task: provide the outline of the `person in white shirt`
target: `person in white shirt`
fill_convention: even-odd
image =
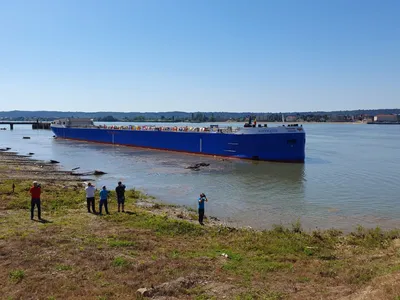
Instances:
[[[85,188],[87,203],[87,208],[89,213],[91,212],[90,210],[90,206],[92,206],[92,212],[95,213],[96,213],[95,208],[95,194],[96,188],[89,182],[86,188]]]

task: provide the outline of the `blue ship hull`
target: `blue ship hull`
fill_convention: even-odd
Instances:
[[[229,157],[243,159],[248,159],[269,161],[292,162],[304,162],[305,156],[305,133],[302,129],[284,133],[256,134],[234,134],[195,132],[181,132],[126,130],[117,129],[62,127],[52,126],[51,129],[57,138],[61,138],[129,146],[182,152]]]

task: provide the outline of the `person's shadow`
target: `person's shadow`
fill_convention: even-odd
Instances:
[[[123,213],[130,215],[137,215],[137,213],[135,212],[130,211],[126,211]]]
[[[42,218],[39,220],[34,219],[35,222],[46,223],[53,223],[53,221],[50,221]]]

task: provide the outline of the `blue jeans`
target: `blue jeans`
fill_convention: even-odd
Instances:
[[[199,222],[202,226],[203,225],[204,211],[204,209],[200,209],[199,207],[198,211],[199,215]]]
[[[34,217],[34,208],[36,204],[38,211],[38,218],[41,219],[41,207],[40,198],[32,198],[31,201],[31,219],[35,218]]]
[[[103,205],[104,205],[106,213],[109,214],[108,207],[108,200],[106,199],[101,199],[99,203],[99,213],[102,214],[102,209]]]

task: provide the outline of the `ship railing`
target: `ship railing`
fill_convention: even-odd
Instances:
[[[148,126],[146,125],[142,126],[138,125],[118,126],[97,125],[96,128],[111,130],[123,130],[146,131],[155,131],[178,132],[201,132],[208,133],[206,132],[215,133],[230,133],[235,132],[239,130],[239,128],[226,127],[222,128],[199,127],[183,126]]]

